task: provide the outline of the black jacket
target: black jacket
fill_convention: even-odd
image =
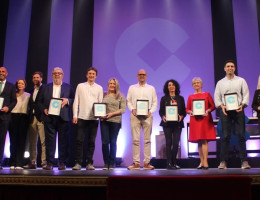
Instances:
[[[185,102],[183,97],[178,95],[174,98],[177,102],[178,110],[178,114],[184,116],[181,122],[166,122],[166,123],[161,120],[160,126],[173,126],[177,125],[181,127],[182,129],[184,126],[183,119],[185,118],[186,114]],[[165,116],[165,106],[172,105],[170,104],[171,98],[168,94],[167,96],[163,96],[161,99],[160,104],[159,114],[161,117]]]

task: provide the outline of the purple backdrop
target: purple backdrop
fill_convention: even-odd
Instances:
[[[254,0],[245,1],[241,0],[233,0],[234,24],[235,28],[236,48],[237,55],[238,75],[242,77],[247,81],[250,91],[250,103],[247,109],[245,109],[245,112],[248,117],[252,116],[251,104],[252,104],[254,92],[257,87],[258,78],[260,74],[259,66],[260,60],[259,35],[258,29],[257,12],[256,1]],[[247,150],[260,149],[260,144],[258,140],[247,140]],[[260,155],[258,154],[250,154],[249,156],[255,157]]]
[[[120,81],[121,92],[127,95],[129,85],[137,83],[136,75],[139,68],[144,68],[148,74],[148,83],[156,87],[159,102],[162,95],[162,89],[165,81],[172,78],[178,80],[181,86],[181,94],[187,99],[188,95],[192,93],[191,81],[194,76],[200,76],[204,82],[204,90],[213,94],[214,90],[214,75],[212,37],[211,10],[210,1],[195,1],[191,0],[181,1],[176,0],[170,1],[147,0],[139,1],[126,0],[124,1],[117,0],[113,1],[95,0],[93,55],[93,65],[100,70],[97,82],[104,86],[105,91],[107,88],[107,80],[111,77],[116,77]],[[129,110],[123,116],[123,126],[120,132],[118,143],[118,156],[123,157],[124,165],[132,163],[132,143],[130,127]],[[157,110],[154,114],[153,132],[152,139],[152,156],[155,156],[155,136],[163,129],[159,127],[160,119]],[[185,158],[187,145],[186,138],[186,129],[183,129],[182,138],[182,156]],[[95,153],[97,157],[101,156],[101,149],[97,149]]]

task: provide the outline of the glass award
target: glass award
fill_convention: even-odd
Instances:
[[[49,107],[48,114],[51,115],[59,116],[60,115],[61,105],[63,100],[59,98],[52,98],[50,102]]]
[[[205,113],[205,99],[194,99],[192,102],[192,111],[194,116],[199,115],[204,115]]]
[[[237,110],[239,106],[238,103],[238,98],[237,93],[230,93],[228,94],[224,94],[224,97],[226,106],[226,110],[228,111]]]
[[[139,116],[147,116],[149,112],[149,100],[137,100],[136,103],[136,115]]]
[[[178,106],[176,105],[169,105],[171,106],[166,106],[165,109],[166,117],[166,121],[178,121]]]
[[[1,110],[3,106],[4,98],[2,97],[0,97],[0,108]]]
[[[94,103],[93,106],[93,111],[94,117],[98,118],[99,117],[105,117],[107,114],[107,109],[106,105],[107,107],[106,103]]]

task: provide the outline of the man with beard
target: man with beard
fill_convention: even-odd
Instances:
[[[66,168],[67,149],[67,144],[68,136],[70,128],[70,124],[72,117],[72,108],[74,97],[74,92],[72,86],[66,83],[62,82],[64,74],[62,68],[56,67],[52,70],[52,75],[53,83],[48,84],[44,87],[43,98],[43,104],[44,112],[46,116],[45,129],[46,147],[46,151],[47,165],[42,169],[48,170],[52,170],[54,165],[55,161],[56,137],[58,131],[58,147],[59,163],[58,170],[65,170]],[[49,110],[50,103],[53,98],[57,98],[62,100],[61,107],[59,115],[55,115],[49,114]]]
[[[0,101],[2,102],[0,106],[0,162],[2,161],[5,143],[6,134],[8,129],[9,123],[11,119],[11,112],[12,110],[15,106],[17,102],[16,93],[16,86],[11,83],[5,80],[8,75],[7,69],[4,67],[0,67]],[[0,165],[0,169],[3,169],[1,165],[1,162]]]
[[[46,166],[46,148],[45,141],[44,120],[44,115],[42,106],[43,100],[42,95],[39,95],[43,92],[42,77],[43,76],[42,72],[34,72],[32,77],[32,81],[34,85],[34,89],[30,91],[31,97],[30,95],[29,103],[28,108],[29,106],[29,123],[30,121],[28,132],[29,142],[30,162],[28,165],[24,166],[24,169],[36,169],[37,167],[37,146],[38,136],[39,134],[41,145],[41,166],[44,167]]]
[[[227,75],[222,79],[218,81],[216,87],[214,95],[215,103],[216,107],[220,109],[220,119],[222,127],[221,149],[220,158],[221,161],[218,167],[220,169],[226,169],[227,167],[228,156],[229,146],[231,135],[232,124],[236,125],[235,126],[235,133],[238,138],[241,163],[241,169],[249,169],[252,167],[248,164],[247,157],[246,147],[245,130],[245,118],[244,109],[249,103],[249,91],[248,86],[245,80],[240,77],[235,75],[236,66],[234,61],[229,60],[225,62],[224,70]],[[225,95],[229,95],[231,94],[236,94],[237,97],[238,107],[236,110],[228,110],[227,103],[225,100]],[[235,103],[233,96],[230,103]]]

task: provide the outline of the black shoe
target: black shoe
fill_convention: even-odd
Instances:
[[[176,169],[181,169],[179,168],[181,167],[176,164],[175,164],[172,166]]]
[[[4,169],[3,168],[0,164],[0,170]]]
[[[167,167],[167,169],[172,170],[180,169],[180,167],[178,165],[174,164],[168,164]]]
[[[37,168],[36,164],[29,164],[22,167],[25,169],[36,169]]]
[[[200,165],[196,168],[199,169],[203,169],[204,167],[205,166]]]
[[[58,170],[66,170],[66,165],[63,163],[62,163],[58,166]]]
[[[202,169],[204,170],[208,170],[210,168],[208,167],[203,167]]]

